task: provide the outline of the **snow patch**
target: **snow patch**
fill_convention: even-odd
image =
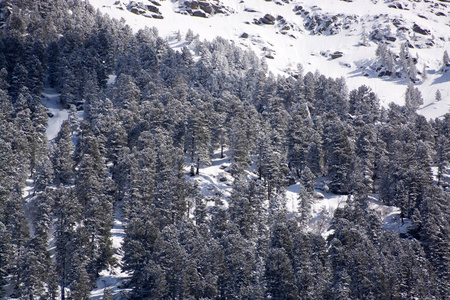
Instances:
[[[42,103],[47,109],[49,116],[48,125],[46,131],[46,136],[49,141],[53,140],[57,135],[60,130],[62,122],[68,119],[69,114],[69,110],[63,107],[60,102],[60,94],[53,88],[45,87],[42,96]]]

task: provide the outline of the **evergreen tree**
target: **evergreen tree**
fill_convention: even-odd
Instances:
[[[211,133],[209,126],[209,121],[204,109],[196,109],[190,114],[192,114],[188,121],[187,127],[186,146],[186,150],[190,155],[191,163],[196,169],[195,174],[198,175],[199,171],[200,165],[207,165],[210,163]]]
[[[445,49],[443,56],[443,64],[444,68],[449,67],[450,65],[450,59],[447,51]]]
[[[442,100],[442,96],[440,91],[441,90],[437,89],[435,95],[435,101],[438,102]]]
[[[372,123],[378,120],[380,116],[380,112],[379,101],[377,97],[373,92],[370,87],[364,85],[355,90],[350,91],[349,108],[349,114],[356,116],[361,116],[366,123]]]
[[[69,121],[63,121],[60,131],[59,131],[55,141],[56,142],[56,146],[53,158],[53,163],[55,178],[55,183],[69,184],[73,181],[74,171],[73,172],[74,164],[72,157],[74,150],[74,146],[71,137],[72,137],[70,127]]]
[[[272,299],[297,299],[297,295],[298,291],[295,283],[294,270],[293,272],[291,261],[283,248],[273,248],[269,250],[266,260],[264,277],[266,282],[266,296]]]
[[[6,289],[8,282],[8,270],[10,266],[10,259],[12,254],[10,246],[11,248],[10,242],[11,238],[9,233],[5,225],[0,221],[0,297],[6,297]]]
[[[335,193],[348,193],[350,190],[350,183],[351,167],[354,154],[354,143],[352,139],[353,133],[351,129],[344,123],[339,120],[335,114],[330,114],[325,129],[325,146],[327,154],[328,175],[330,179],[330,190]]]
[[[448,163],[448,161],[450,158],[450,145],[448,140],[446,136],[441,135],[436,138],[435,152],[436,150],[436,157],[435,159],[437,164],[438,170],[438,175],[437,177],[438,181],[438,185],[442,184],[443,175],[445,174]]]
[[[73,275],[73,270],[77,267],[74,259],[75,253],[79,250],[77,243],[78,236],[75,228],[76,224],[80,222],[81,214],[81,207],[72,188],[67,188],[60,186],[53,197],[55,202],[54,212],[54,216],[56,219],[55,227],[56,249],[56,260],[57,282],[61,289],[61,300],[66,299],[66,288],[68,288],[75,279]]]
[[[405,95],[405,106],[408,110],[413,111],[417,110],[423,103],[423,99],[421,94],[419,90],[413,86],[415,85],[411,82],[410,81],[406,90]]]

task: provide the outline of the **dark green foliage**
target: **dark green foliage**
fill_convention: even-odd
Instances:
[[[354,144],[352,128],[338,119],[335,113],[331,113],[325,123],[324,135],[326,154],[328,169],[328,175],[330,179],[330,190],[334,193],[348,193],[350,190],[351,166],[354,158]]]
[[[3,223],[0,223],[0,296],[5,297],[7,278],[8,273],[7,271],[10,264],[11,255],[10,242],[10,235],[6,227]]]
[[[449,295],[449,201],[447,193],[448,143],[450,136],[450,115],[432,122],[414,113],[423,101],[417,89],[411,83],[407,89],[404,108],[394,104],[381,112],[377,97],[368,86],[363,86],[349,93],[344,80],[328,78],[319,73],[275,78],[253,53],[241,50],[222,38],[201,42],[191,32],[182,51],[174,51],[153,27],[134,33],[125,24],[102,16],[84,1],[41,1],[7,1],[12,9],[0,38],[0,298],[87,299],[101,271],[116,265],[111,236],[114,217],[122,214],[125,227],[122,268],[131,276],[118,287],[132,299],[443,299]],[[347,207],[336,210],[328,240],[308,231],[311,207],[316,198],[317,177],[334,193],[348,195]],[[62,103],[70,107],[70,116],[49,148],[45,135],[47,112],[40,102],[45,80],[60,92]],[[197,188],[196,181],[205,181],[202,169],[210,164],[216,150],[227,165],[223,171],[233,174],[232,193],[228,198],[223,191]],[[368,208],[377,194],[384,204],[397,206],[413,225],[402,235],[384,230],[382,220]],[[296,182],[301,184],[297,212],[287,212],[285,186]],[[408,49],[402,46],[400,62],[405,76],[415,79],[415,70]],[[381,43],[377,52],[386,71],[395,71],[392,53]],[[34,185],[33,195],[21,196],[27,180]],[[84,120],[79,123],[77,109],[84,108]],[[104,289],[104,299],[112,298],[111,290]],[[437,167],[438,175],[434,183],[432,167]],[[112,83],[108,84],[109,75],[118,75]],[[191,177],[185,163],[192,165]]]
[[[297,299],[297,289],[295,282],[294,272],[292,268],[291,261],[283,248],[275,248],[269,250],[267,258],[266,257],[265,274],[264,272],[267,288],[266,295],[272,299]]]

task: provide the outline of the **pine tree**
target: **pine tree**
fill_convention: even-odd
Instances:
[[[370,87],[364,85],[355,90],[351,90],[349,97],[349,114],[356,116],[361,116],[366,123],[372,123],[378,120],[380,116],[380,112],[379,101],[377,97]]]
[[[411,111],[414,111],[418,109],[423,103],[423,99],[421,93],[418,89],[419,88],[415,88],[413,83],[411,82],[410,82],[406,90],[405,95],[405,107]]]
[[[449,293],[450,287],[449,281],[450,275],[450,256],[449,249],[450,240],[447,231],[450,227],[448,216],[450,212],[448,202],[448,196],[441,189],[433,188],[424,200],[421,207],[421,212],[423,219],[423,226],[420,232],[420,237],[424,247],[425,252],[433,268],[435,273],[438,277],[438,292],[440,297],[444,297]]]
[[[283,248],[273,248],[269,250],[266,260],[264,277],[266,282],[266,296],[272,299],[297,299],[298,290],[295,284],[294,271],[293,272],[291,261]]]
[[[441,90],[437,89],[435,95],[435,101],[438,102],[442,100],[442,96],[440,91]]]
[[[445,174],[447,165],[450,158],[450,145],[448,140],[446,136],[442,135],[441,135],[436,138],[435,152],[436,150],[436,161],[438,169],[438,185],[442,184],[443,175]]]
[[[311,211],[312,195],[309,193],[307,191],[304,187],[300,191],[298,199],[298,212],[300,216],[300,222],[302,225],[306,225],[310,217]]]
[[[73,182],[74,170],[73,172],[74,164],[72,157],[74,150],[74,146],[71,137],[72,137],[69,122],[65,120],[61,125],[61,128],[56,139],[56,146],[53,158],[53,164],[55,176],[55,183],[69,184]]]
[[[82,209],[76,197],[75,192],[72,188],[67,188],[60,186],[53,197],[55,202],[54,212],[54,216],[56,219],[55,227],[56,247],[56,262],[57,280],[58,284],[61,288],[61,300],[67,299],[65,289],[69,287],[74,279],[73,274],[73,269],[77,267],[74,258],[75,254],[78,250],[77,240],[78,238],[75,225],[80,222]]]
[[[5,225],[0,221],[0,297],[6,297],[6,287],[8,283],[8,270],[10,266],[10,261],[12,253],[11,252],[11,247],[10,242],[11,238],[9,233]]]
[[[445,49],[443,56],[443,67],[446,68],[450,66],[450,59],[447,51]]]
[[[351,168],[354,150],[354,144],[351,138],[353,133],[349,127],[338,119],[336,115],[331,114],[326,125],[325,134],[325,147],[327,151],[327,155],[328,175],[330,179],[330,190],[335,193],[348,193],[350,190],[350,182]]]
[[[210,165],[211,132],[208,118],[205,113],[204,109],[194,109],[191,116],[188,120],[187,129],[186,143],[185,148],[190,153],[191,163],[196,169],[195,174],[198,175],[199,171],[201,165]]]
[[[315,181],[316,178],[309,168],[306,166],[302,172],[301,175],[300,180],[302,184],[302,186],[308,194],[312,195],[314,193]]]

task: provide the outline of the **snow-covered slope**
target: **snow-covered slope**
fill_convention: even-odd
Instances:
[[[44,90],[42,94],[42,104],[46,107],[49,114],[48,127],[47,125],[46,133],[47,139],[50,141],[54,139],[57,136],[63,122],[63,121],[68,119],[69,114],[69,110],[64,108],[60,103],[60,94],[53,88],[47,86]]]
[[[169,1],[143,0],[139,1],[123,0],[87,0],[93,5],[114,18],[122,18],[135,30],[146,27],[156,27],[161,36],[165,37],[175,49],[185,45],[182,40],[190,28],[201,39],[211,40],[217,36],[227,39],[266,58],[270,70],[275,74],[291,74],[297,71],[297,64],[301,63],[305,72],[318,70],[325,76],[346,78],[349,89],[354,89],[364,84],[370,86],[378,94],[383,105],[393,102],[403,105],[406,86],[409,81],[406,77],[378,77],[379,73],[374,67],[378,60],[375,53],[379,40],[384,41],[393,54],[398,54],[402,44],[407,43],[411,57],[418,59],[415,65],[419,73],[426,69],[426,79],[419,75],[417,85],[424,98],[424,105],[419,111],[428,118],[440,117],[447,112],[450,104],[450,73],[442,73],[442,58],[445,50],[450,51],[450,5],[447,1],[417,0],[412,1],[404,0],[340,0],[316,1],[312,0],[296,1],[231,0],[213,1],[177,0]],[[435,93],[439,88],[443,101],[435,103]]]

